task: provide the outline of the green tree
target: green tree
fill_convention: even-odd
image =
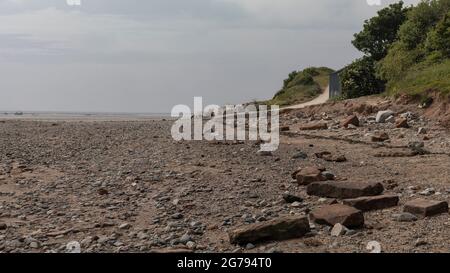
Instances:
[[[342,94],[345,99],[352,98],[369,95],[381,93],[384,89],[384,82],[376,77],[375,68],[375,64],[374,60],[367,56],[362,58],[358,59],[348,66],[341,72],[341,78],[343,94]]]
[[[428,35],[426,42],[426,47],[428,51],[432,53],[434,52],[443,58],[450,58],[450,11],[442,19],[432,31]]]
[[[427,37],[427,33],[438,23],[445,14],[447,14],[450,8],[450,0],[425,0],[421,2],[409,12],[407,20],[399,29],[399,39],[403,44],[407,50],[410,50],[418,48],[423,49],[424,43]]]
[[[450,0],[424,0],[409,11],[405,22],[400,28],[398,34],[398,40],[391,45],[385,58],[379,61],[377,65],[377,75],[382,79],[388,82],[388,87],[405,76],[405,73],[416,65],[421,65],[426,62],[433,63],[443,60],[448,44],[446,37],[445,30],[448,23],[444,18],[448,13],[450,9]]]
[[[404,8],[404,4],[401,0],[399,3],[393,4],[379,11],[377,16],[365,21],[364,26],[362,31],[354,35],[354,39],[352,43],[356,48],[372,58],[376,61],[381,60],[386,55],[391,44],[396,41],[398,37],[397,33],[401,25],[405,22],[409,8]]]

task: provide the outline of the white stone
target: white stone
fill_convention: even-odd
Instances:
[[[395,114],[394,112],[390,110],[385,110],[387,111],[380,111],[377,113],[376,120],[377,123],[384,123],[389,117],[394,115]]]
[[[346,234],[346,233],[348,229],[346,227],[339,223],[335,224],[331,231],[331,236],[336,237],[342,236],[342,235]]]
[[[366,249],[372,253],[381,253],[382,249],[381,251],[381,244],[379,242],[375,241],[370,241],[367,245]]]

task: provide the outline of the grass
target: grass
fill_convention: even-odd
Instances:
[[[387,92],[388,95],[395,96],[402,94],[407,94],[415,97],[419,97],[423,98],[426,97],[428,92],[432,91],[436,91],[443,95],[447,96],[450,95],[450,60],[443,61],[445,62],[425,67],[421,66],[414,67],[408,71],[408,73],[401,79],[393,83],[389,84]]]
[[[327,87],[329,79],[329,74],[333,72],[333,70],[325,67],[316,68],[314,67],[297,72],[297,75],[282,89],[275,95],[273,99],[258,103],[262,104],[286,106],[298,104],[311,100],[321,94],[323,90]]]

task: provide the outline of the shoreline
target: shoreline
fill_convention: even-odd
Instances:
[[[41,113],[31,112],[29,113],[23,113],[22,115],[18,115],[13,113],[4,114],[0,114],[0,120],[7,121],[9,120],[14,121],[39,121],[56,122],[85,121],[136,121],[157,120],[172,119],[171,114],[155,113],[49,113]]]

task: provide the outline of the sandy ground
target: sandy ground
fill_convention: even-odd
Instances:
[[[356,102],[346,102],[290,111],[282,117],[282,124],[291,128],[283,134],[281,147],[271,156],[258,156],[259,144],[252,142],[175,142],[170,136],[171,120],[66,122],[60,121],[0,120],[0,252],[66,252],[67,243],[74,241],[80,243],[82,252],[143,252],[182,249],[199,252],[367,252],[366,246],[369,241],[379,241],[384,252],[450,252],[450,216],[445,214],[412,222],[396,222],[392,215],[402,212],[403,203],[418,197],[434,200],[450,201],[450,156],[441,153],[450,152],[450,135],[448,130],[431,121],[421,117],[421,113],[412,106],[394,107],[399,114],[410,109],[418,113],[410,121],[411,129],[395,129],[393,124],[376,124],[371,121],[375,113],[359,113],[362,125],[352,130],[342,128],[339,124],[349,111],[367,109]],[[253,223],[266,221],[289,215],[307,215],[312,210],[330,203],[332,199],[308,196],[305,188],[292,180],[291,173],[298,168],[312,165],[325,167],[336,176],[337,180],[381,182],[388,193],[400,195],[399,207],[365,213],[365,226],[346,235],[332,237],[328,226],[312,224],[312,231],[304,238],[242,246],[229,244],[228,231]],[[422,141],[430,154],[407,157],[375,157],[381,152],[388,153],[392,151],[391,146],[405,146],[414,141]],[[348,158],[345,162],[330,162],[317,158],[314,154],[325,151]],[[326,130],[300,131],[299,126],[319,122],[326,122],[330,128]],[[378,131],[387,132],[391,139],[382,144],[371,143],[370,136]],[[281,196],[286,192],[304,198],[300,204],[287,204]],[[381,108],[391,107],[388,102],[373,98],[373,104]],[[426,139],[417,133],[419,126],[427,129]],[[420,192],[433,187],[432,193],[425,196]]]

